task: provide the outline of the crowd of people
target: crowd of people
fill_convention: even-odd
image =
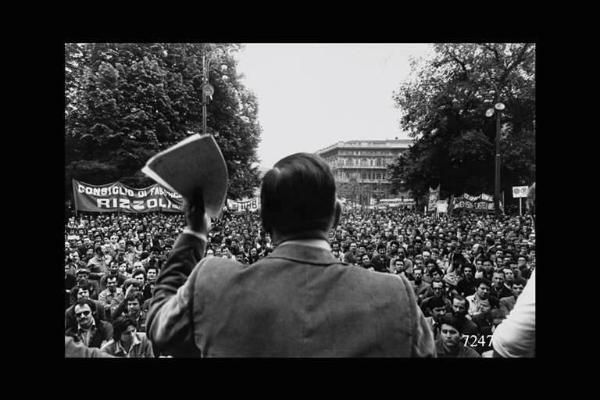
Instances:
[[[535,228],[531,216],[496,216],[492,214],[469,213],[458,216],[433,216],[409,210],[390,209],[386,210],[348,210],[342,213],[339,224],[328,233],[333,257],[349,265],[392,275],[404,275],[413,286],[415,296],[433,332],[438,357],[477,357],[491,349],[491,334],[511,310],[535,268]],[[85,352],[91,356],[142,357],[167,357],[146,338],[146,316],[157,277],[185,224],[184,214],[83,214],[69,216],[65,229],[65,345],[74,352]],[[205,257],[226,257],[249,265],[269,255],[273,250],[271,239],[262,229],[259,214],[255,212],[237,213],[225,212],[220,219],[213,221],[208,240]]]

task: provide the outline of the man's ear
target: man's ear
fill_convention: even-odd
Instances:
[[[332,228],[333,229],[334,229],[338,226],[341,216],[341,203],[339,199],[336,199],[334,214],[334,222]]]

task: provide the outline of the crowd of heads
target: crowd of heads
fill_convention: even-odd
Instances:
[[[433,216],[402,209],[374,210],[344,210],[336,219],[337,225],[327,233],[333,256],[348,265],[391,275],[404,275],[413,286],[416,300],[430,323],[437,339],[449,346],[468,335],[488,336],[509,312],[535,268],[535,227],[531,216],[498,216],[491,214],[471,213],[458,216]],[[70,216],[65,227],[65,322],[67,330],[90,324],[93,318],[112,324],[115,335],[135,328],[139,332],[145,330],[144,317],[150,303],[153,287],[185,222],[183,214],[101,214]],[[281,218],[275,208],[267,218],[266,228],[259,212],[225,213],[212,223],[204,256],[229,258],[247,264],[251,264],[269,255],[275,246],[267,230],[270,220]],[[134,328],[113,325],[120,318],[128,318]],[[275,188],[279,184],[275,175],[266,177]],[[323,218],[337,206],[329,204]],[[489,346],[478,346],[477,352],[485,351]]]

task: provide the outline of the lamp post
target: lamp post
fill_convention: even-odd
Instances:
[[[501,112],[505,109],[505,105],[501,102],[497,102],[493,108],[489,108],[486,112],[486,117],[491,117],[496,113],[496,124],[495,147],[495,181],[494,204],[496,214],[500,213],[499,201],[500,197],[500,178],[501,180],[500,170],[501,166],[500,161],[500,141],[501,119]]]
[[[202,78],[203,83],[202,88],[202,104],[203,126],[203,134],[207,134],[207,113],[206,109],[207,105],[207,96],[211,98],[214,93],[214,88],[208,82],[208,70],[206,64],[206,57],[203,53],[202,60],[202,67],[203,71]]]
[[[203,48],[202,57],[202,104],[203,126],[203,134],[207,134],[207,113],[206,109],[207,103],[207,96],[211,100],[214,93],[214,88],[209,82],[210,64],[212,60],[212,55],[213,54],[209,53],[209,57],[207,61],[207,58]]]

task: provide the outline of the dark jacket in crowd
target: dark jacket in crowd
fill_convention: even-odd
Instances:
[[[356,264],[358,261],[358,253],[353,254],[351,251],[349,251],[345,253],[343,259],[344,263],[351,264]]]
[[[103,342],[107,342],[112,339],[113,332],[113,328],[111,324],[105,321],[95,319],[95,331],[91,337],[87,347],[92,348],[100,348],[103,344]],[[65,330],[65,336],[68,336],[72,338],[76,344],[82,343],[82,340],[78,332],[77,325],[76,325]]]
[[[469,296],[475,293],[476,291],[476,280],[474,279],[468,280],[464,278],[458,281],[456,289],[459,294],[464,297]]]
[[[381,256],[380,254],[376,254],[372,259],[371,262],[374,269],[378,272],[389,272],[390,260],[390,258],[386,255]]]
[[[252,265],[245,265],[229,260],[211,257],[198,261],[204,252],[205,243],[192,235],[181,234],[158,280],[148,318],[148,336],[157,347],[177,356],[232,357],[385,357],[434,356],[435,350],[432,334],[417,304],[412,287],[406,278],[394,277],[343,264],[334,258],[329,250],[291,242],[281,244],[267,257]]]
[[[512,291],[505,286],[503,284],[500,289],[496,289],[496,287],[492,285],[490,288],[490,295],[496,297],[494,298],[499,299],[512,296]]]
[[[451,354],[445,350],[442,342],[441,338],[436,341],[436,352],[438,358],[482,358],[478,352],[467,346],[464,346],[462,342],[459,345],[458,350],[455,354]]]
[[[77,280],[75,276],[73,274],[69,273],[67,273],[65,277],[65,290],[69,290],[69,291],[77,284]]]
[[[475,323],[471,320],[465,317],[457,317],[462,323],[462,334],[465,335],[478,335],[480,334],[480,330],[477,324]]]

